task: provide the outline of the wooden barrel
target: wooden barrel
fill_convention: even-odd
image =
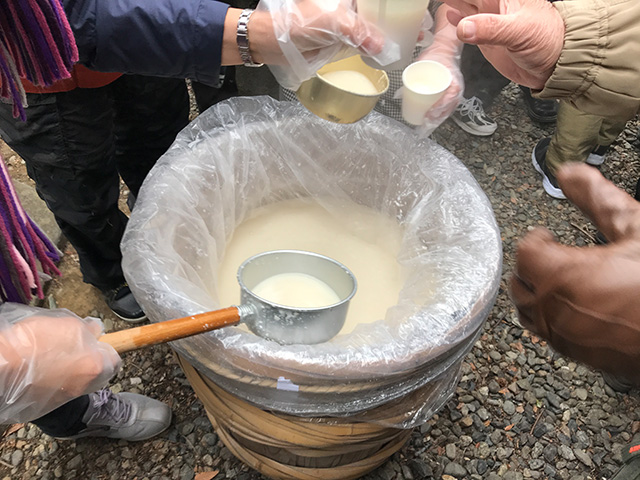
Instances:
[[[355,417],[334,417],[304,418],[266,411],[252,405],[222,389],[178,355],[178,360],[195,392],[204,405],[207,414],[222,442],[237,458],[267,477],[285,480],[339,480],[356,479],[380,466],[406,443],[413,430],[388,427],[363,421]],[[393,407],[390,415],[398,414]]]

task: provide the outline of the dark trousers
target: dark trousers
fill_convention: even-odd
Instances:
[[[501,91],[505,87],[510,83],[509,79],[503,76],[487,61],[478,47],[474,45],[464,44],[461,57],[461,70],[465,83],[465,88],[464,97],[469,98],[476,96],[482,101],[485,108],[490,107]]]
[[[29,176],[35,181],[37,192],[53,213],[64,235],[77,250],[84,281],[104,290],[114,288],[124,282],[121,264],[120,242],[128,219],[118,208],[120,175],[132,193],[136,196],[145,177],[156,161],[170,146],[178,132],[188,123],[189,101],[185,82],[181,80],[125,75],[108,85],[100,88],[74,90],[61,93],[28,95],[27,122],[13,119],[10,106],[0,104],[0,136],[25,160]]]
[[[54,410],[48,414],[31,422],[39,427],[45,433],[54,437],[66,437],[74,435],[78,433],[87,426],[81,421],[89,404],[89,398],[87,394],[70,401]]]

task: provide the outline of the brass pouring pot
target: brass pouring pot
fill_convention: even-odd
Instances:
[[[389,79],[385,71],[373,68],[365,64],[359,55],[358,55],[324,65],[317,73],[316,76],[302,83],[296,93],[297,97],[306,108],[319,117],[333,122],[346,124],[358,121],[371,112],[378,100],[389,88]],[[344,70],[356,71],[365,75],[376,87],[378,93],[371,95],[358,94],[338,87],[325,79],[323,75],[330,72]]]

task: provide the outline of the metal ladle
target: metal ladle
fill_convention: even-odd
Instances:
[[[251,331],[260,336],[284,344],[314,344],[324,342],[334,337],[344,326],[349,302],[357,290],[357,282],[352,272],[342,264],[326,256],[311,252],[295,250],[276,250],[258,254],[249,258],[239,267],[237,277],[241,290],[241,304],[222,309],[181,318],[123,330],[101,336],[98,340],[111,344],[119,353],[183,338],[244,322]],[[323,282],[335,292],[340,300],[332,305],[310,308],[303,308],[281,305],[260,297],[251,291],[261,282],[277,274],[296,273],[309,275]]]

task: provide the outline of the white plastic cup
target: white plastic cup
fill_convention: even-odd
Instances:
[[[403,83],[402,102],[402,114],[405,121],[413,125],[422,125],[426,113],[443,95],[452,82],[452,75],[448,68],[438,62],[427,60],[416,62],[410,65],[403,71],[402,78]]]
[[[388,65],[381,65],[375,60],[369,57],[363,57],[364,62],[371,67],[387,71],[400,70],[408,66],[411,62],[424,17],[428,8],[429,0],[357,0],[357,11],[364,19],[377,25],[385,34],[389,38],[400,45],[401,59]]]

